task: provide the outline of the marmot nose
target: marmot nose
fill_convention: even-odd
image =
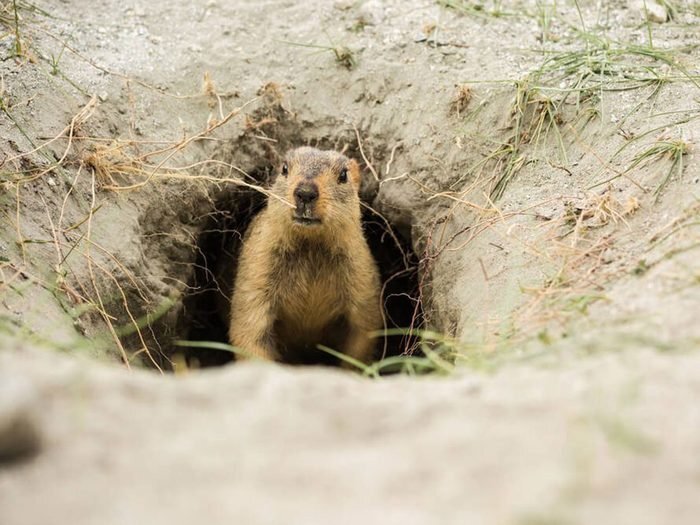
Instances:
[[[318,198],[319,194],[317,186],[314,184],[306,183],[302,183],[295,189],[294,194],[295,198],[299,203],[308,204],[314,201]]]

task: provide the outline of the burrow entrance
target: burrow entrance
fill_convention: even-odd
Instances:
[[[194,269],[178,322],[178,332],[185,340],[203,343],[228,343],[228,316],[232,287],[243,236],[252,219],[265,205],[265,197],[258,191],[236,188],[221,191],[213,197],[213,208],[207,217],[198,239],[197,254]],[[418,259],[412,248],[409,231],[391,224],[372,209],[369,202],[363,202],[363,226],[368,243],[380,270],[382,282],[382,296],[387,330],[421,328],[423,321],[423,313],[418,280]],[[186,346],[173,348],[170,354],[183,356],[189,368],[202,368],[223,365],[236,359],[231,352],[212,348]],[[417,347],[416,336],[396,333],[378,338],[375,359],[413,353]],[[254,177],[264,184],[269,184],[274,175],[271,165],[255,170]],[[318,364],[338,364],[335,358],[319,352]]]

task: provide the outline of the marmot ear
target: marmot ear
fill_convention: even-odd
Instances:
[[[361,183],[362,176],[361,175],[359,166],[357,162],[353,159],[351,159],[348,164],[349,172],[349,178],[351,179],[352,183],[358,191],[360,187]]]

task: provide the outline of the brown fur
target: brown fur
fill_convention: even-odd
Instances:
[[[298,206],[292,208],[275,198],[269,198],[267,206],[253,221],[244,241],[233,292],[229,336],[231,344],[258,358],[288,362],[318,361],[323,354],[315,345],[322,344],[366,363],[372,360],[375,344],[369,333],[382,327],[379,294],[380,286],[377,268],[362,232],[359,193],[361,177],[357,163],[336,152],[305,147],[291,151],[286,157],[287,175],[279,174],[272,188],[274,195]],[[299,185],[316,185],[318,196],[310,209],[294,196]],[[342,182],[339,178],[344,167],[347,171],[347,182]],[[319,221],[311,225],[301,224],[303,220]]]

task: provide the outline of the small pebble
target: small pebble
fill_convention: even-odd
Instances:
[[[638,13],[640,17],[645,18],[652,22],[662,23],[667,22],[669,17],[667,9],[662,5],[653,0],[632,0],[628,3],[630,8]]]

